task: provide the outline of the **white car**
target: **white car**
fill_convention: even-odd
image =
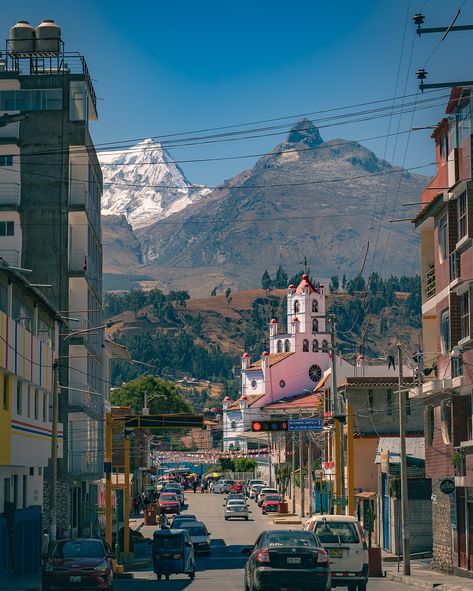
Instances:
[[[246,521],[248,521],[250,511],[245,501],[240,499],[231,499],[224,505],[225,509],[224,516],[225,520],[236,518],[243,519]]]
[[[224,492],[224,488],[223,481],[216,481],[214,485],[212,491],[215,494],[223,494]]]
[[[250,492],[253,486],[257,484],[265,484],[263,480],[259,479],[252,479],[248,481],[246,487],[246,495],[249,496],[250,496]]]
[[[348,586],[348,591],[366,591],[368,576],[368,552],[366,540],[362,527],[355,517],[342,515],[318,515],[309,519],[303,528],[317,535],[322,545],[329,555],[332,582],[333,586]]]
[[[249,497],[256,500],[257,499],[257,495],[262,488],[268,487],[268,485],[266,484],[257,484],[252,486]]]

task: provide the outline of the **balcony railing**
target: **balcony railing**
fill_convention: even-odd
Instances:
[[[72,448],[69,453],[69,471],[73,474],[95,474],[101,471],[102,468],[99,463],[99,455],[97,451],[82,451],[73,447]]]
[[[20,255],[20,251],[18,250],[0,250],[0,257],[2,258],[11,266],[19,267],[21,264]]]
[[[4,126],[0,128],[0,139],[19,139],[19,134],[20,124],[19,122],[15,122]]]
[[[426,298],[429,299],[435,295],[436,291],[436,290],[435,266],[426,273],[425,280],[425,284]]]
[[[69,394],[68,399],[69,405],[78,407],[91,409],[92,411],[99,412],[102,406],[102,396],[98,393],[93,392],[91,387],[87,384],[81,383],[70,383],[68,392]]]
[[[457,251],[453,251],[450,255],[449,260],[450,258],[450,283],[460,278],[461,273],[460,270],[460,257]]]
[[[5,205],[20,206],[20,183],[0,183],[0,206]]]
[[[91,223],[100,241],[100,205],[94,202],[89,193],[88,187],[87,183],[80,181],[70,181],[69,188],[69,202],[70,206],[75,207],[84,208]]]
[[[68,263],[69,273],[80,274],[85,276],[96,293],[100,296],[102,289],[99,274],[92,260],[83,249],[70,249],[68,252],[69,265]]]

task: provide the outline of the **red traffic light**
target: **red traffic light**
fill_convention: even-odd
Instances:
[[[259,432],[288,431],[288,426],[287,421],[281,420],[276,420],[272,421],[252,421],[252,432]]]

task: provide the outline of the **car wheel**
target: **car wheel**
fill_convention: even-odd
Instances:
[[[248,521],[249,518],[247,517],[243,518],[246,520],[244,521]]]
[[[244,591],[249,591],[249,588],[246,575],[245,573],[244,580]]]
[[[165,579],[168,581],[170,577],[170,575],[165,575]]]
[[[157,580],[161,580],[162,576],[161,574],[157,574]]]
[[[191,580],[195,579],[195,571],[191,571],[193,572],[189,573],[189,577]]]
[[[366,591],[367,585],[367,581],[362,581],[364,582],[359,582],[357,586],[358,590],[359,591]]]

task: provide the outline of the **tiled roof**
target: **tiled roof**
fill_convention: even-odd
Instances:
[[[253,405],[256,402],[263,397],[264,397],[264,394],[258,394],[250,395],[252,394],[248,395],[247,396],[247,406],[249,407]],[[227,410],[236,410],[240,408],[240,400],[236,400],[232,402],[232,403],[228,408]]]
[[[430,210],[434,208],[439,202],[443,202],[443,192],[440,192],[428,202],[424,206],[417,214],[413,220],[416,225],[426,216],[427,213],[433,214]]]
[[[288,352],[284,353],[277,353],[269,355],[269,366],[271,367],[291,356],[295,353],[293,352]],[[246,370],[254,370],[261,369],[261,359],[250,365]]]
[[[303,288],[308,288],[309,292],[310,293],[314,293],[317,291],[316,289],[310,281],[308,274],[304,274],[301,281],[296,290],[296,293],[302,293]]]
[[[320,393],[313,393],[299,395],[289,399],[281,400],[265,407],[265,410],[279,410],[295,408],[312,408],[318,406],[320,395]]]

